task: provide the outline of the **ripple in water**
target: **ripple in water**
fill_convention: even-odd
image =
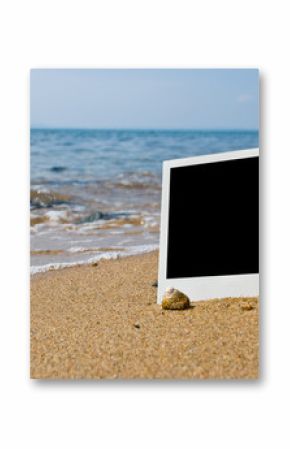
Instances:
[[[158,247],[162,160],[257,147],[259,134],[255,131],[163,131],[153,130],[147,131],[123,130],[31,130],[31,258],[32,272],[92,261],[102,258],[115,257],[151,250]]]

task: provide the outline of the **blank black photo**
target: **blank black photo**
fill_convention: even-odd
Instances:
[[[168,235],[167,278],[176,278],[248,274],[258,273],[259,233],[259,168],[258,157],[247,158],[180,167],[171,168],[170,181],[169,224]]]

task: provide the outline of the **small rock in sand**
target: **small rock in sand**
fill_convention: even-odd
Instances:
[[[140,325],[137,321],[135,324],[134,322],[134,327],[138,329],[140,329]]]
[[[190,307],[190,303],[189,299],[185,294],[178,290],[173,288],[167,288],[162,300],[162,308],[168,310],[182,310],[186,309]]]
[[[254,309],[254,306],[250,303],[242,303],[241,306],[240,306],[243,311],[249,311]]]
[[[93,267],[97,267],[98,266],[98,262],[94,262],[91,264]]]

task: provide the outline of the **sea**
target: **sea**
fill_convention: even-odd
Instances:
[[[164,160],[195,156],[258,147],[259,136],[258,131],[224,130],[113,130],[73,129],[31,129],[31,148],[30,168],[31,190],[31,233],[31,274],[80,264],[95,263],[101,259],[119,258],[123,256],[144,253],[158,248],[159,240],[162,164]]]

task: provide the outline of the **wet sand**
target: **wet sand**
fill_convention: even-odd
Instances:
[[[174,379],[255,379],[259,374],[259,345],[258,298],[229,298],[195,302],[190,309],[183,311],[164,311],[156,302],[157,289],[152,285],[157,278],[158,252],[148,254],[98,262],[97,266],[82,266],[41,273],[33,276],[31,282],[31,377],[41,379],[149,379],[153,378]]]

